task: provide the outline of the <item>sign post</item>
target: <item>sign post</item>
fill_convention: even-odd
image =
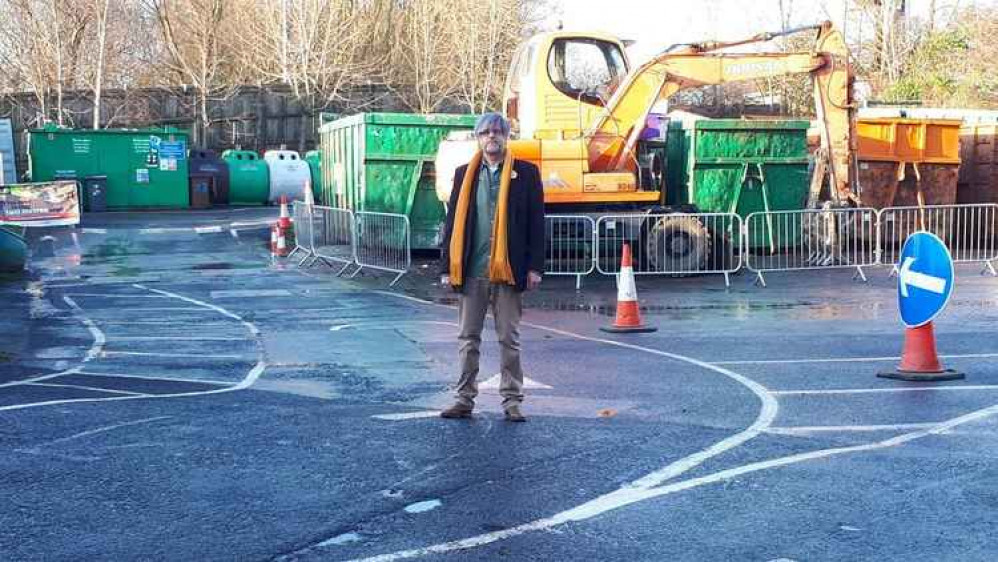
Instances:
[[[938,359],[932,321],[945,307],[953,291],[954,273],[952,258],[946,245],[937,235],[924,231],[918,231],[909,236],[905,242],[900,257],[898,284],[898,305],[902,321],[905,325],[905,338],[901,362],[895,370],[877,373],[879,377],[913,381],[936,381],[962,379],[965,375],[949,369],[944,369]]]

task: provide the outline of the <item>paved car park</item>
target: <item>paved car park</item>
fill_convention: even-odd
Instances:
[[[30,276],[0,281],[5,310],[0,360],[0,444],[4,477],[0,487],[0,554],[11,560],[136,559],[192,560],[498,560],[856,560],[991,560],[998,551],[992,528],[998,405],[998,281],[973,266],[959,266],[956,294],[935,327],[944,364],[968,374],[963,381],[913,384],[874,376],[897,362],[902,340],[894,284],[884,267],[868,272],[870,283],[853,282],[849,271],[769,274],[766,289],[739,274],[728,289],[720,277],[638,278],[644,320],[660,328],[653,334],[608,335],[615,295],[612,278],[587,277],[578,292],[573,278],[548,278],[540,292],[528,296],[523,331],[528,424],[504,423],[492,377],[498,370],[494,337],[484,343],[481,409],[472,420],[441,420],[435,413],[449,402],[456,360],[454,296],[436,285],[432,262],[422,261],[390,291],[391,276],[366,272],[348,281],[322,265],[303,270],[267,255],[265,224],[275,213],[266,210],[127,216],[110,214],[33,242],[37,254]]]

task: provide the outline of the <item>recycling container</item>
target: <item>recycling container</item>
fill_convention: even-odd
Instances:
[[[967,123],[962,126],[960,132],[960,169],[957,188],[957,202],[963,204],[986,203],[998,203],[998,141],[998,123]]]
[[[192,149],[189,155],[190,159],[189,166],[189,180],[192,191],[196,182],[207,186],[210,198],[209,205],[227,205],[229,201],[229,177],[228,164],[217,156],[215,151],[204,149]],[[191,206],[196,206],[192,199]]]
[[[107,176],[91,176],[84,178],[82,183],[84,196],[83,200],[84,210],[91,212],[105,212],[107,209]]]
[[[41,182],[59,179],[75,179],[79,181],[91,176],[106,176],[106,207],[111,209],[158,208],[185,208],[189,205],[187,141],[187,133],[174,130],[76,130],[53,127],[28,131],[29,174],[33,181]]]
[[[703,119],[680,125],[671,123],[667,133],[666,200],[669,205],[693,204],[700,212],[735,213],[744,219],[753,212],[799,210],[806,206],[810,182],[808,170],[807,130],[809,122],[801,120],[773,120]],[[768,247],[772,243],[768,229],[755,229],[750,232],[748,243],[750,247]],[[792,244],[796,240],[784,240],[776,242],[781,245]],[[796,229],[788,229],[787,235],[797,237]]]
[[[452,131],[474,129],[475,115],[374,113],[362,113],[328,122],[320,127],[321,144],[323,201],[330,205],[360,211],[382,212],[406,215],[410,221],[412,249],[439,249],[445,215],[443,203],[437,198],[434,183],[434,162],[440,142]]]
[[[222,153],[221,159],[227,164],[229,179],[229,203],[233,205],[258,205],[267,204],[269,197],[269,169],[266,162],[256,153],[252,151],[236,150],[227,150]]]
[[[265,152],[264,157],[269,169],[269,189],[268,202],[275,204],[280,202],[282,196],[286,197],[288,202],[304,199],[304,188],[310,180],[310,172],[308,164],[302,159],[296,151],[284,150],[271,150]]]
[[[211,176],[203,175],[199,175],[190,177],[190,207],[196,209],[205,209],[212,207],[212,189],[214,184],[215,178]]]
[[[310,175],[314,200],[317,204],[321,204],[323,191],[322,184],[322,172],[321,151],[317,150],[307,151],[305,156],[305,160],[309,167],[310,171]]]
[[[920,201],[927,205],[943,205],[956,203],[960,160],[960,133],[961,121],[905,118],[864,118],[857,121],[859,196],[863,206],[878,209],[893,206],[916,206]]]

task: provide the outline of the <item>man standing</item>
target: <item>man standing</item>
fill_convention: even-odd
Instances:
[[[496,113],[487,113],[478,119],[474,130],[480,149],[468,164],[456,170],[449,203],[442,247],[442,286],[449,285],[459,292],[459,324],[460,376],[457,386],[455,404],[441,413],[444,418],[471,418],[477,393],[481,337],[486,313],[491,303],[501,355],[501,373],[500,392],[506,420],[519,422],[527,421],[521,410],[523,378],[520,357],[519,327],[522,309],[522,291],[539,287],[544,264],[544,224],[543,189],[538,168],[531,163],[515,160],[507,148],[510,130],[508,120]]]

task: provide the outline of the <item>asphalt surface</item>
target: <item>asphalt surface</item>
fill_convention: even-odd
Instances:
[[[643,318],[660,329],[652,334],[610,335],[598,330],[611,321],[615,296],[613,280],[554,278],[528,297],[522,335],[528,384],[525,425],[503,421],[496,388],[484,388],[473,420],[442,420],[435,412],[449,403],[456,362],[454,295],[435,285],[435,264],[424,259],[392,290],[389,275],[366,272],[348,280],[321,266],[303,270],[267,255],[265,222],[276,214],[272,209],[88,216],[81,228],[35,233],[30,272],[0,280],[0,506],[0,559],[7,560],[674,560],[995,560],[998,556],[993,520],[998,497],[998,339],[998,282],[975,265],[959,266],[956,294],[935,327],[943,362],[968,374],[963,381],[913,384],[874,376],[896,364],[903,339],[888,269],[870,269],[868,284],[851,281],[851,271],[767,275],[768,288],[754,287],[749,275],[734,276],[728,289],[720,277],[638,278]],[[496,343],[487,331],[481,380],[499,372]]]

